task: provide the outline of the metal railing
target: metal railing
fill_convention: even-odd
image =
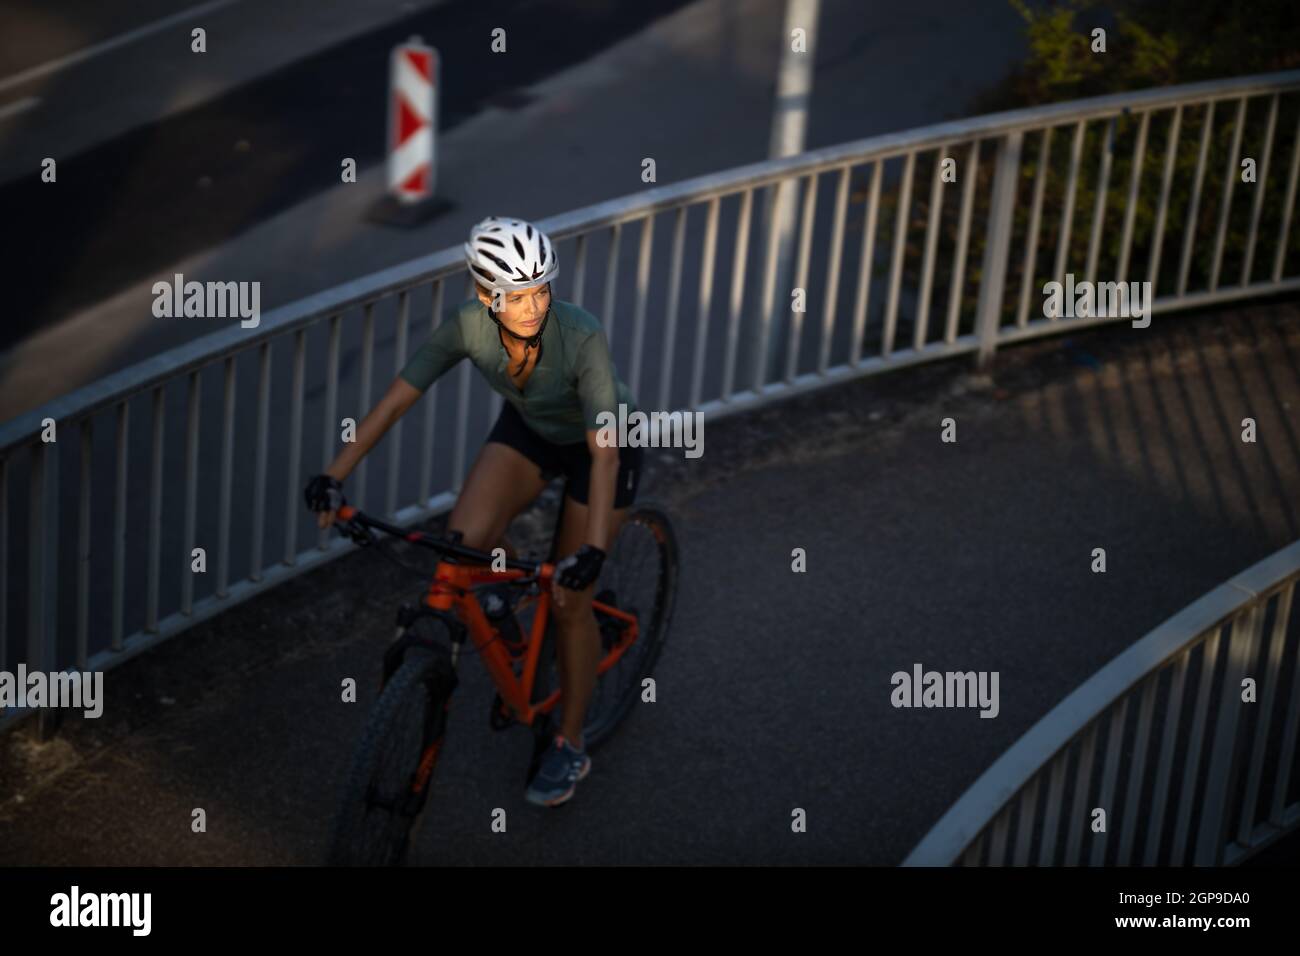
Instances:
[[[598,309],[617,361],[642,407],[697,409],[714,418],[859,376],[972,352],[985,364],[998,346],[1117,319],[1028,317],[1040,277],[1059,277],[1080,263],[1082,230],[1074,232],[1076,199],[1094,191],[1084,275],[1128,279],[1136,241],[1145,238],[1154,314],[1300,288],[1291,236],[1300,149],[1294,133],[1288,157],[1270,164],[1280,112],[1296,112],[1300,70],[1062,103],[934,125],[763,162],[604,202],[538,223],[559,243],[563,268],[556,290],[581,306],[587,299],[589,262],[605,257]],[[21,658],[30,670],[108,668],[210,616],[342,553],[347,543],[318,533],[299,500],[306,462],[329,462],[338,442],[340,415],[360,420],[372,403],[376,370],[397,372],[406,359],[412,312],[434,326],[445,311],[448,282],[470,294],[458,247],[344,284],[272,311],[252,330],[233,325],[87,386],[0,426],[0,670]],[[470,443],[500,405],[464,364],[425,396],[417,448],[404,446],[400,423],[350,479],[349,499],[399,522],[414,522],[450,508],[466,472]],[[792,290],[804,290],[806,307],[786,307],[776,291],[780,228],[766,228],[761,260],[749,248],[754,199],[789,189],[801,194]],[[1216,106],[1237,105],[1217,218],[1207,220],[1204,186]],[[912,188],[918,169],[931,172],[921,252],[910,250]],[[1116,144],[1135,136],[1125,200],[1109,184]],[[1149,133],[1158,124],[1167,134],[1158,184],[1142,174]],[[1232,189],[1239,152],[1258,153],[1259,177],[1252,189]],[[1069,169],[1057,176],[1051,149],[1054,130],[1070,133]],[[1113,250],[1105,226],[1108,204],[1124,212],[1119,249]],[[1265,133],[1243,138],[1251,101],[1266,111]],[[1022,180],[1026,139],[1038,142],[1031,196]],[[1180,257],[1162,256],[1168,224],[1184,225]],[[1042,252],[1062,188],[1052,272]],[[1220,285],[1226,254],[1242,258],[1237,285]],[[1179,139],[1195,113],[1201,124],[1199,145]],[[1158,209],[1152,221],[1136,214],[1158,185]],[[628,330],[620,306],[629,279],[633,301]],[[942,175],[943,157],[958,160],[958,183]],[[435,434],[451,436],[450,454],[435,455]],[[1178,160],[1196,145],[1194,178]],[[43,440],[46,420],[54,422],[56,441]],[[1248,216],[1247,238],[1229,225]],[[0,730],[24,714],[0,714]],[[1204,287],[1188,288],[1194,265]],[[382,500],[367,480],[382,479]],[[624,237],[635,229],[635,257]],[[666,215],[672,230],[654,227]]]
[[[1046,715],[981,776],[909,854],[903,865],[1235,865],[1300,825],[1300,795],[1291,796],[1300,717],[1300,616],[1291,614],[1300,570],[1300,542],[1296,542],[1231,579],[1177,614],[1113,660]]]

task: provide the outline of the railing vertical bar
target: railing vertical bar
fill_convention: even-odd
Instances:
[[[1216,234],[1209,286],[1209,292],[1217,291],[1226,237],[1227,227],[1231,212],[1231,201],[1233,196],[1235,180],[1239,174],[1239,157],[1244,128],[1248,97],[1243,97],[1239,100],[1232,141],[1228,156],[1223,194]]]
[[[587,239],[588,233],[584,232],[576,238],[574,258],[573,281],[571,296],[571,302],[580,308],[582,307],[586,267]]]
[[[38,439],[32,444],[29,482],[28,632],[26,668],[33,672],[58,670],[59,550],[59,476],[57,440],[48,442]],[[39,713],[39,737],[46,740],[52,735],[57,721],[57,712],[51,708],[42,708]]]
[[[1114,800],[1119,767],[1124,726],[1126,720],[1129,699],[1126,694],[1116,705],[1111,707],[1109,717],[1109,728],[1103,766],[1101,790],[1098,805],[1107,814],[1107,826],[1104,832],[1093,835],[1090,856],[1090,866],[1105,866],[1105,857],[1111,830],[1114,824],[1118,822],[1118,815],[1115,811]]]
[[[1268,821],[1275,826],[1282,826],[1296,748],[1297,734],[1300,729],[1300,679],[1300,652],[1295,657],[1287,713],[1282,732],[1282,742]],[[1294,607],[1291,598],[1295,589],[1294,580],[1288,587],[1286,624],[1280,625],[1285,628],[1289,622],[1289,613]]]
[[[1169,865],[1178,866],[1183,865],[1189,832],[1192,811],[1199,803],[1196,793],[1200,763],[1204,747],[1204,735],[1211,687],[1217,670],[1218,647],[1221,627],[1216,627],[1213,633],[1202,645],[1202,665],[1191,734],[1188,739],[1182,784],[1175,826],[1174,840]]]
[[[753,391],[756,396],[761,395],[766,378],[768,350],[774,318],[775,300],[775,286],[778,269],[778,259],[785,227],[786,194],[791,189],[797,188],[798,182],[797,178],[787,177],[774,184],[771,191],[765,253],[762,274],[762,287],[758,317],[759,330],[753,358]]]
[[[850,364],[854,367],[860,366],[862,348],[868,309],[875,250],[875,240],[882,176],[883,160],[878,159],[874,162],[868,198],[864,210],[864,226],[855,303],[850,356]],[[828,309],[825,315],[821,350],[818,366],[819,374],[825,375],[828,363],[834,314]]]
[[[422,425],[421,460],[419,502],[421,506],[426,506],[432,498],[434,443],[434,429],[436,418],[438,382],[436,382],[426,391],[424,417]],[[430,333],[437,329],[441,317],[444,292],[444,280],[440,279],[433,284],[430,324]]]
[[[1053,128],[1049,126],[1043,130],[1038,157],[1032,201],[1032,205],[1026,242],[1020,300],[1017,312],[1017,327],[1026,328],[1031,291],[1035,285],[1035,273],[1042,207],[1047,177],[1047,166],[1050,156],[1050,144]],[[950,309],[948,342],[952,341],[955,336],[955,322]],[[963,215],[964,222],[968,225],[968,219]]]
[[[1183,107],[1180,103],[1175,109],[1170,124],[1161,189],[1153,233],[1150,257],[1148,267],[1147,281],[1151,283],[1152,296],[1158,291],[1158,275],[1169,200],[1170,195],[1179,139]]]
[[[696,340],[689,409],[696,409],[701,403],[701,393],[704,367],[707,349],[707,335],[712,296],[720,204],[720,198],[715,196],[709,202],[707,215],[699,291]]]
[[[1118,263],[1114,280],[1122,283],[1127,281],[1132,239],[1151,115],[1150,110],[1142,113],[1131,162],[1131,173]]]
[[[920,299],[918,303],[914,328],[913,348],[918,351],[924,347],[928,325],[928,319],[932,290],[943,190],[941,153],[945,147],[941,147],[936,151],[934,171],[932,177],[929,212],[927,222],[920,290]]]
[[[986,832],[981,832],[968,848],[962,857],[962,866],[980,866],[981,864],[986,841]]]
[[[298,328],[294,334],[294,349],[292,369],[288,456],[288,470],[286,486],[285,545],[283,560],[286,565],[296,564],[299,517],[304,505],[300,483],[303,440],[303,414],[305,383],[306,345],[306,328]]]
[[[618,257],[621,236],[622,222],[615,222],[611,228],[611,241],[606,266],[603,313],[602,317],[608,343],[612,349],[612,337],[617,286]]]
[[[336,313],[329,318],[329,334],[325,375],[326,391],[323,418],[321,472],[329,467],[334,458],[340,427],[337,417],[342,318],[340,314]],[[318,548],[324,551],[328,546],[332,531],[328,527],[318,531]]]
[[[1053,273],[1050,279],[1061,282],[1065,280],[1080,166],[1086,120],[1081,120],[1076,123],[1072,139],[1065,197]],[[1053,322],[1061,316],[1051,316]]]
[[[388,439],[389,449],[385,513],[390,517],[396,514],[398,506],[397,501],[401,471],[401,429],[402,423],[400,417],[390,428]],[[398,376],[406,363],[408,347],[408,335],[410,311],[410,290],[404,290],[399,293],[396,323],[394,353],[394,379]]]
[[[1272,277],[1274,283],[1280,282],[1285,256],[1289,243],[1289,235],[1297,188],[1297,183],[1300,178],[1300,116],[1298,116],[1286,196],[1283,206],[1283,215],[1276,248]]]
[[[1196,169],[1193,182],[1193,189],[1184,226],[1184,240],[1176,290],[1177,297],[1182,297],[1186,291],[1197,224],[1197,220],[1216,103],[1212,99],[1207,106],[1202,128]]]
[[[653,247],[654,213],[643,217],[638,259],[630,381],[630,390],[634,396],[640,394],[639,390],[643,360],[643,344]]]
[[[194,589],[193,552],[196,546],[196,534],[199,474],[198,469],[200,426],[200,377],[198,369],[189,374],[187,401],[187,415],[185,445],[185,487],[183,545],[183,560],[185,564],[182,577],[181,613],[187,615],[192,614]]]
[[[675,361],[675,339],[680,307],[681,277],[683,265],[686,219],[689,206],[683,205],[677,208],[674,225],[667,306],[666,324],[659,384],[659,407],[668,411],[675,407],[671,402],[671,376]]]
[[[456,444],[453,460],[454,490],[459,492],[463,486],[467,464],[468,427],[471,363],[462,362],[459,376],[458,402],[456,408],[457,423]]]
[[[752,188],[746,190],[742,197],[736,231],[736,242],[734,251],[732,280],[724,365],[724,372],[721,399],[728,402],[732,396],[740,314],[743,303],[744,285],[747,262],[753,192]]]
[[[1007,847],[1011,810],[1012,806],[1009,802],[995,818],[992,830],[988,861],[988,866],[1002,866],[1006,864],[1007,856]]]
[[[1088,827],[1090,820],[1089,794],[1097,733],[1097,722],[1095,719],[1088,727],[1084,735],[1079,760],[1070,815],[1067,820],[1068,836],[1064,866],[1077,866],[1082,861],[1082,834]]]
[[[1102,154],[1091,226],[1085,271],[1087,281],[1092,284],[1096,279],[1096,272],[1100,248],[1101,234],[1104,223],[1110,174],[1113,162],[1114,142],[1117,120],[1113,115],[1106,124],[1102,147]]]
[[[266,478],[269,438],[269,406],[271,359],[271,340],[265,340],[259,348],[259,371],[256,408],[257,434],[255,446],[252,528],[250,555],[250,580],[257,582],[261,581],[263,566],[262,562],[266,495]]]
[[[1037,772],[1027,786],[1023,788],[1020,796],[1017,832],[1015,843],[1015,852],[1012,865],[1020,867],[1028,865],[1032,841],[1033,827],[1036,820],[1037,800],[1041,774]]]
[[[1040,841],[1039,866],[1052,866],[1057,864],[1055,859],[1059,835],[1059,823],[1063,801],[1064,782],[1070,747],[1062,748],[1052,761],[1047,798]]]
[[[152,413],[151,466],[148,534],[146,632],[156,633],[159,619],[163,473],[164,417],[164,385],[156,385],[152,391]]]
[[[999,142],[992,196],[990,203],[988,233],[984,253],[976,317],[977,361],[981,367],[990,360],[996,347],[1001,321],[1008,254],[1014,218],[1014,208],[1023,134],[1019,129],[1010,132]]]
[[[126,506],[128,470],[128,451],[127,447],[129,416],[129,406],[126,399],[117,402],[115,433],[116,470],[114,500],[112,627],[111,636],[111,648],[118,652],[124,647],[125,591],[125,572]]]
[[[1241,805],[1237,830],[1237,843],[1249,847],[1257,816],[1256,809],[1260,792],[1269,732],[1273,725],[1273,715],[1286,641],[1286,628],[1295,584],[1294,579],[1288,587],[1277,595],[1276,611],[1263,678],[1260,682],[1263,693],[1252,743],[1245,795]],[[1297,688],[1293,685],[1293,695]]]
[[[803,330],[803,323],[807,308],[807,296],[812,238],[814,228],[818,177],[811,174],[804,194],[795,282],[795,287],[805,291],[804,310],[795,311],[791,307],[790,339],[784,381],[791,385],[796,377]],[[837,303],[839,275],[851,167],[845,166],[840,169],[832,224],[826,290],[827,308],[832,314]]]
[[[1261,159],[1259,165],[1246,249],[1243,261],[1240,284],[1244,287],[1249,284],[1250,274],[1253,264],[1258,229],[1265,194],[1279,103],[1279,94],[1275,92],[1271,98]]]
[[[1194,854],[1197,865],[1222,865],[1231,799],[1228,787],[1240,776],[1233,770],[1240,767],[1237,744],[1242,680],[1249,673],[1255,673],[1256,654],[1263,622],[1262,607],[1257,600],[1235,614],[1229,638],[1225,677],[1212,740],[1206,779],[1206,792],[1201,801],[1201,810]]]
[[[891,259],[890,278],[882,336],[881,357],[888,358],[893,350],[901,285],[907,222],[915,163],[916,151],[911,151],[906,156],[900,188]]]
[[[93,419],[89,415],[80,421],[80,466],[77,567],[76,642],[76,661],[78,670],[87,670],[89,635],[89,627],[91,536],[91,522],[92,500],[91,494],[93,435]],[[7,536],[0,532],[0,564],[6,563],[7,553],[3,550]],[[0,661],[3,660],[3,637],[0,633]],[[4,608],[0,605],[0,616]]]
[[[1132,861],[1140,808],[1141,788],[1146,771],[1147,755],[1149,748],[1157,689],[1160,671],[1156,670],[1147,675],[1143,682],[1134,741],[1134,755],[1128,766],[1128,785],[1125,798],[1120,844],[1115,865],[1129,865]]]
[[[1179,654],[1172,668],[1170,689],[1166,707],[1165,720],[1155,782],[1150,800],[1151,816],[1148,827],[1143,866],[1156,865],[1162,840],[1165,810],[1177,744],[1180,738],[1179,729],[1184,698],[1187,692],[1187,676],[1190,665],[1191,648]]]
[[[965,173],[958,233],[954,249],[955,259],[950,285],[945,340],[949,345],[955,342],[959,321],[964,288],[966,263],[969,251],[969,240],[976,180],[978,175],[980,140],[974,139],[970,147],[969,170]]]
[[[217,578],[215,588],[215,595],[220,598],[227,597],[230,561],[230,535],[232,496],[234,417],[235,405],[235,355],[225,358],[223,372],[223,399],[221,453],[218,500]]]
[[[363,327],[361,364],[358,403],[353,417],[358,426],[369,409],[371,400],[375,329],[374,301],[366,303],[363,310]],[[367,457],[363,457],[355,468],[355,506],[364,510],[367,503]]]

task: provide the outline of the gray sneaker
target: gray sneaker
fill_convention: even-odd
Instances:
[[[526,791],[525,798],[532,804],[551,807],[564,803],[573,796],[577,783],[587,776],[591,767],[591,761],[584,751],[575,749],[561,734],[556,734],[551,745],[542,757],[538,771]]]

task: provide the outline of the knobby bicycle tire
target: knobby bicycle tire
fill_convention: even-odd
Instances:
[[[432,770],[446,730],[446,710],[454,681],[449,652],[440,645],[409,647],[399,668],[390,676],[368,718],[362,738],[356,749],[340,803],[328,860],[331,865],[399,865],[404,861],[409,848],[411,832],[432,788]],[[411,793],[410,786],[425,759],[430,761],[418,796]],[[401,748],[401,743],[412,736],[412,722],[418,720],[413,746]]]

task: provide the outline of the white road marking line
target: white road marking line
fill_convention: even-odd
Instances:
[[[0,92],[19,85],[41,76],[57,71],[171,26],[177,23],[239,2],[239,0],[212,0],[208,2],[131,31],[99,44],[32,68],[0,81]]]
[[[29,97],[22,100],[2,106],[0,106],[0,120],[3,120],[31,108],[36,106],[41,102],[39,98],[33,97]]]

